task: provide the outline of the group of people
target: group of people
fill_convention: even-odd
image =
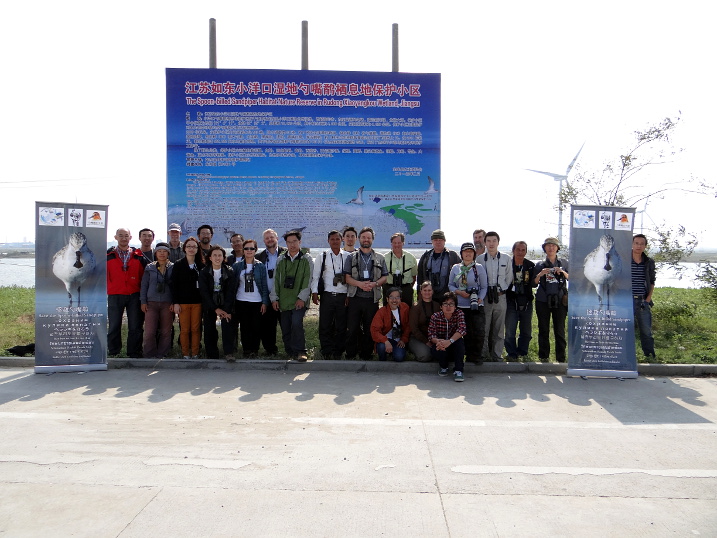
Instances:
[[[302,231],[289,231],[282,236],[286,246],[279,246],[279,236],[272,228],[263,232],[264,249],[259,253],[257,241],[234,234],[230,239],[232,250],[228,256],[220,245],[212,245],[213,229],[209,224],[200,226],[196,235],[181,241],[181,226],[172,223],[168,231],[169,240],[152,246],[154,231],[147,229],[140,230],[140,249],[130,248],[131,232],[121,227],[115,235],[118,245],[107,251],[108,313],[109,317],[108,354],[117,355],[122,347],[120,328],[124,310],[128,317],[127,354],[131,357],[166,357],[172,348],[174,315],[179,317],[179,339],[184,359],[197,358],[202,337],[207,358],[219,359],[219,324],[225,360],[234,361],[240,339],[244,357],[257,357],[261,345],[269,356],[278,353],[276,334],[280,326],[285,353],[294,360],[308,360],[303,321],[310,301],[319,306],[319,347],[323,358],[371,359],[375,350],[380,360],[404,361],[409,350],[418,361],[439,361],[441,376],[447,376],[452,362],[454,379],[462,382],[465,359],[479,364],[487,360],[512,360],[527,355],[534,309],[538,320],[538,353],[540,360],[549,361],[551,320],[557,362],[566,362],[566,336],[568,261],[559,258],[560,243],[551,236],[541,245],[546,257],[536,264],[527,259],[527,244],[523,241],[514,242],[510,255],[499,252],[500,236],[494,231],[474,230],[472,242],[462,243],[459,253],[448,249],[444,232],[436,229],[431,236],[432,246],[418,260],[404,249],[405,235],[399,232],[391,236],[391,250],[384,255],[373,250],[375,235],[372,228],[333,230],[327,233],[328,249],[314,259],[301,245]],[[655,280],[654,261],[645,255],[646,238],[638,234],[633,241],[633,292],[636,321],[645,355],[654,356],[650,311]],[[414,305],[414,289],[418,282],[418,297]]]

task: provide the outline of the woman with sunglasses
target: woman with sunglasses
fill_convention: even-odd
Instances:
[[[184,359],[198,359],[200,349],[202,312],[201,297],[199,287],[199,273],[205,266],[203,254],[198,240],[192,236],[185,240],[182,246],[184,257],[174,264],[173,269],[172,288],[174,300],[174,313],[179,316],[180,332],[179,339]]]
[[[253,238],[243,241],[243,258],[233,265],[235,277],[235,295],[234,312],[240,326],[241,341],[244,357],[257,357],[259,349],[261,332],[261,318],[271,305],[268,286],[268,276],[265,265],[256,259],[257,243]]]

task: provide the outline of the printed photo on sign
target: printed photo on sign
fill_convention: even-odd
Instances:
[[[600,229],[613,229],[613,212],[609,211],[600,211]]]
[[[35,207],[40,218],[36,227],[35,286],[35,372],[85,370],[106,370],[107,342],[107,323],[106,230],[97,226],[90,226],[90,217],[96,211],[101,211],[102,221],[107,216],[107,206],[38,202]],[[56,224],[63,220],[64,225]]]
[[[573,228],[579,228],[594,229],[596,222],[595,215],[595,211],[591,210],[574,210],[573,214],[572,225]]]
[[[46,207],[39,207],[39,217],[38,224],[41,226],[63,226],[65,221],[64,214],[64,208]]]
[[[620,229],[618,225],[621,219],[631,222],[634,217],[634,208],[613,208],[609,211],[599,207],[573,206],[575,218],[580,214],[587,221],[587,215],[597,215],[597,225],[572,230],[570,238],[570,296],[568,308],[568,375],[596,375],[614,377],[617,371],[623,376],[636,374],[633,316],[633,303],[631,275],[632,229]]]
[[[84,227],[84,210],[76,208],[69,208],[68,210],[69,220],[68,225],[72,227]]]
[[[629,213],[616,213],[615,216],[616,216],[615,229],[618,230],[632,230],[632,222],[633,214]]]
[[[86,226],[94,228],[105,228],[105,211],[99,210],[87,210],[87,219]]]

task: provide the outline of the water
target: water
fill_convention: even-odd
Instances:
[[[19,258],[4,258],[0,260],[0,286],[10,286],[14,285],[22,287],[35,287],[35,259]],[[674,274],[674,272],[666,269],[658,270],[657,279],[657,287],[694,288],[700,287],[694,279],[698,269],[698,263],[684,263],[680,265],[685,268],[682,279],[678,279]],[[313,253],[315,256],[324,250],[315,248]],[[416,251],[411,253],[420,257],[421,251]]]
[[[30,288],[35,288],[35,258],[2,258],[0,261],[0,286],[16,286]]]

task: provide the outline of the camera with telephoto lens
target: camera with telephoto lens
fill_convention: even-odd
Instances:
[[[556,309],[558,308],[560,304],[560,300],[558,295],[556,294],[552,294],[554,295],[548,295],[547,298],[548,307],[551,309]]]
[[[489,286],[487,292],[487,297],[489,304],[499,303],[499,297],[500,295],[497,286]]]
[[[253,293],[254,291],[254,274],[252,273],[246,273],[245,276],[245,287],[244,291],[247,293]]]
[[[474,288],[469,288],[466,292],[470,294],[469,300],[470,298],[470,310],[477,310],[483,305],[479,302],[478,291]]]
[[[289,289],[293,289],[295,284],[295,276],[286,275],[284,282],[284,288]]]
[[[333,285],[336,286],[340,285],[345,284],[345,275],[343,274],[337,274],[339,275],[334,275],[333,280]]]

